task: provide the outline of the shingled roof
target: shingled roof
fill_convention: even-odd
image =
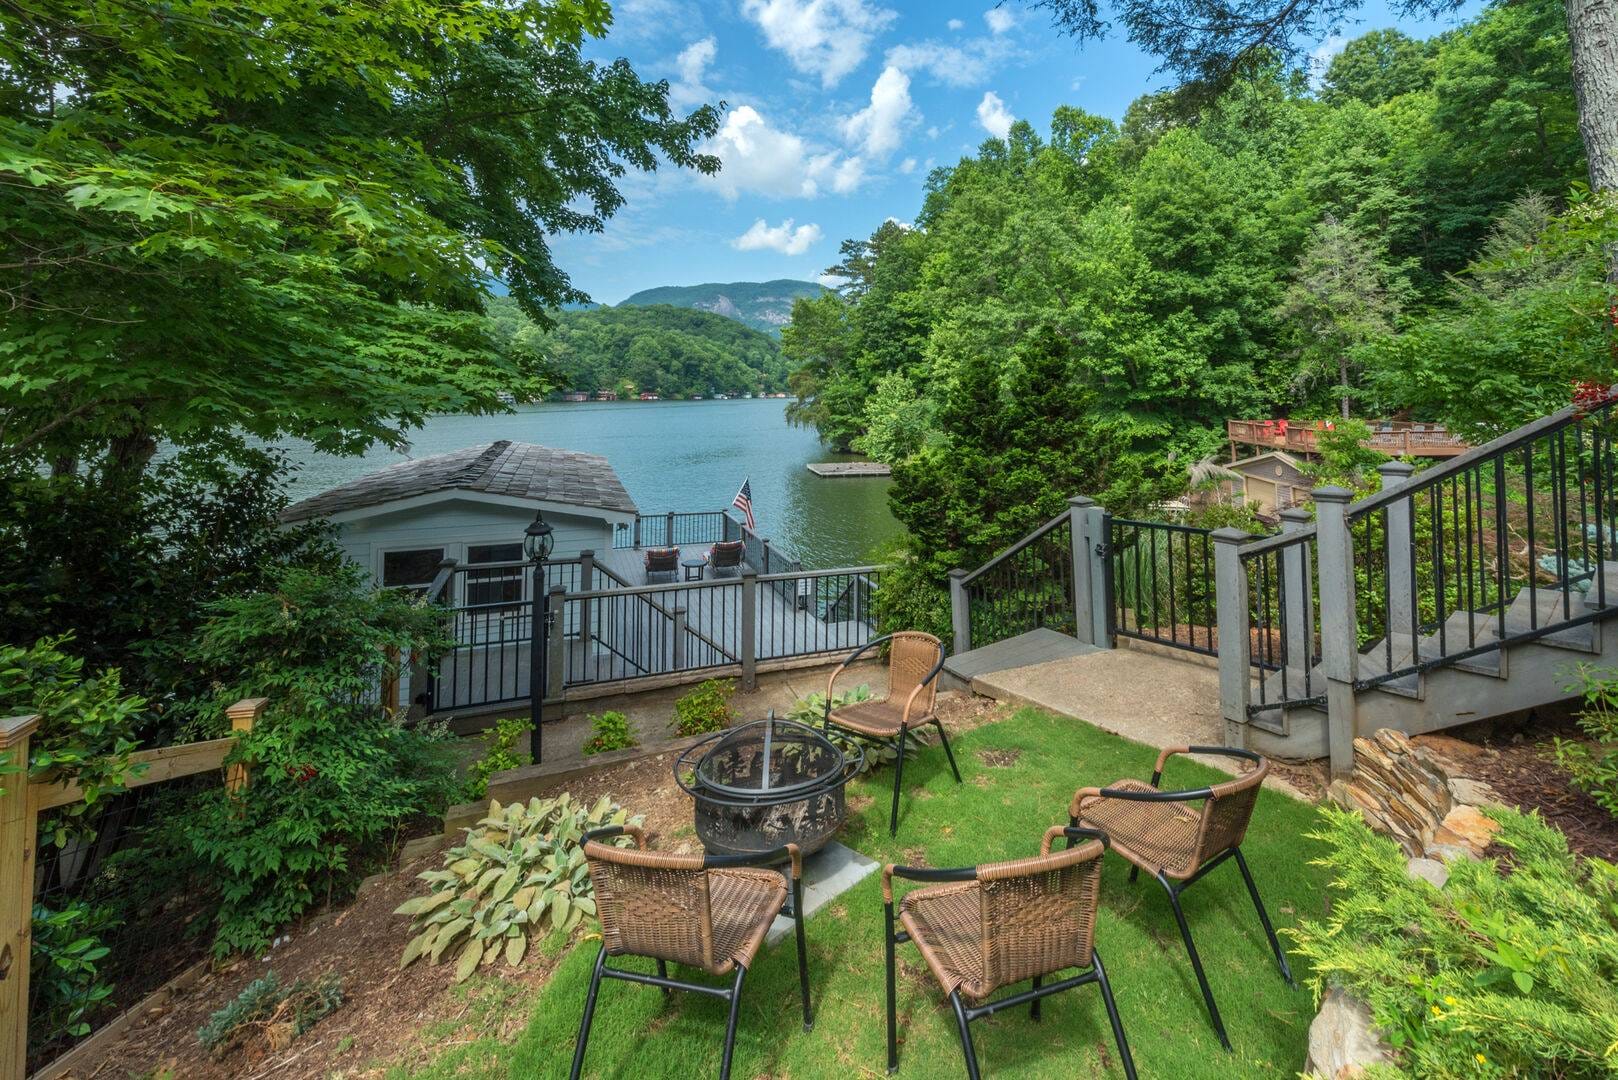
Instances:
[[[366,475],[293,504],[281,516],[285,523],[316,518],[440,492],[459,490],[596,508],[631,514],[638,510],[606,458],[597,455],[504,440],[399,463]]]

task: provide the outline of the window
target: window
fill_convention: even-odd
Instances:
[[[515,562],[523,559],[522,543],[471,545],[467,548],[467,563],[469,567],[465,574],[466,603],[472,605],[518,603],[523,601],[525,566],[505,566],[484,570],[470,569],[477,564]]]
[[[433,548],[390,551],[383,553],[382,576],[382,586],[390,588],[400,588],[415,592],[425,592],[436,576],[440,564],[445,559],[445,550],[441,547]]]

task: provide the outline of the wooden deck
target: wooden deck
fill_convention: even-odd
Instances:
[[[1445,458],[1457,456],[1470,449],[1470,445],[1438,424],[1420,424],[1407,421],[1367,420],[1371,433],[1366,445],[1390,456]],[[1232,460],[1237,460],[1237,444],[1304,455],[1319,454],[1319,434],[1330,421],[1227,420],[1227,437],[1231,447]]]
[[[891,466],[879,462],[862,461],[858,462],[836,462],[810,463],[805,466],[808,471],[822,478],[882,477],[891,476]]]

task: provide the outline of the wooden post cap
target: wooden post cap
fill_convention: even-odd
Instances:
[[[226,716],[233,722],[240,720],[255,720],[264,712],[270,699],[264,697],[242,699],[226,709]]]
[[[0,719],[0,751],[4,751],[28,738],[38,727],[40,720],[39,715],[25,715]]]

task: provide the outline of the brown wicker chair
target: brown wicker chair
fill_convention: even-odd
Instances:
[[[903,631],[875,638],[851,652],[829,677],[823,728],[837,727],[866,739],[895,748],[894,790],[890,820],[890,835],[896,834],[906,744],[911,730],[926,723],[936,726],[957,784],[962,780],[943,726],[935,711],[937,680],[946,656],[941,641],[932,635],[916,631]],[[853,703],[833,709],[836,681],[846,668],[867,651],[885,643],[889,645],[889,684],[887,697]]]
[[[718,577],[721,571],[733,571],[738,575],[741,571],[746,546],[742,540],[716,542],[711,546],[707,558],[707,566],[713,576]]]
[[[573,1058],[571,1077],[577,1080],[582,1067],[601,981],[604,977],[661,987],[666,994],[676,989],[722,998],[730,1003],[721,1068],[722,1080],[730,1074],[742,982],[774,919],[784,910],[794,921],[805,1032],[812,1028],[805,945],[800,851],[795,844],[752,855],[680,855],[647,851],[642,830],[625,824],[586,833],[584,850],[595,892],[596,913],[602,927],[602,946],[595,964]],[[729,988],[675,980],[668,977],[668,963],[684,964],[715,976],[732,975]],[[607,956],[633,955],[656,959],[656,976],[606,966]],[[622,834],[633,836],[636,848],[611,847],[599,841]],[[782,870],[765,868],[790,861],[790,882]]]
[[[1135,881],[1141,869],[1149,871],[1166,891],[1214,1028],[1226,1050],[1231,1047],[1179,899],[1185,889],[1234,856],[1284,979],[1296,988],[1296,983],[1240,848],[1268,768],[1268,761],[1254,752],[1224,747],[1193,746],[1164,749],[1158,757],[1150,784],[1131,779],[1120,780],[1107,788],[1080,788],[1070,807],[1070,823],[1104,830],[1111,838],[1113,850],[1133,865],[1129,881]],[[1229,756],[1254,762],[1256,768],[1232,780],[1203,788],[1174,791],[1158,790],[1166,761],[1173,755],[1188,753]]]
[[[1046,832],[1038,857],[957,869],[931,869],[886,865],[882,881],[885,917],[888,1073],[897,1071],[895,945],[912,940],[947,995],[955,1015],[969,1077],[978,1080],[979,1070],[969,1025],[973,1020],[1016,1005],[1029,1004],[1031,1016],[1038,1021],[1042,998],[1091,982],[1098,983],[1125,1074],[1133,1080],[1135,1069],[1101,956],[1094,946],[1102,855],[1108,842],[1105,832],[1057,825]],[[894,877],[942,883],[910,891],[901,901],[899,917],[904,929],[896,930],[892,883]],[[1029,979],[1032,988],[994,1001],[986,1000],[999,989]],[[1073,968],[1089,969],[1047,986],[1043,978]],[[1052,853],[1052,841],[1066,835],[1068,849]]]
[[[669,576],[672,581],[679,571],[680,550],[677,546],[668,548],[647,548],[644,553],[644,565],[646,577],[649,583],[654,574]]]

